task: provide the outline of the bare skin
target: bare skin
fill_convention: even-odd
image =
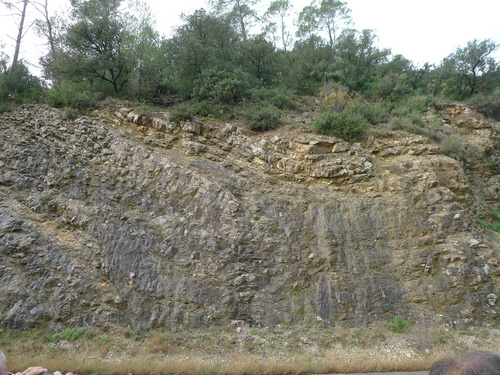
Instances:
[[[38,366],[35,367],[30,367],[25,370],[22,372],[17,372],[16,375],[40,375],[44,373],[49,371],[45,368]],[[53,375],[61,375],[63,374],[59,371],[57,371],[53,373],[55,374]],[[65,375],[73,375],[72,373],[68,373]]]

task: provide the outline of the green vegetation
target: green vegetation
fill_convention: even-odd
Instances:
[[[281,116],[279,110],[275,107],[267,105],[269,106],[264,106],[250,109],[245,113],[245,117],[249,122],[252,129],[261,130],[269,130],[273,129],[277,127]]]
[[[493,231],[500,233],[500,212],[496,209],[492,209],[490,213],[492,218],[492,220],[496,223],[491,223],[484,221],[480,219],[476,219],[476,222]]]
[[[221,71],[214,68],[210,68],[203,71],[195,81],[192,93],[194,99],[198,101],[208,101],[219,104],[228,104],[240,102],[244,97],[248,96],[250,85],[250,80],[248,74],[239,69],[231,72],[224,70]]]
[[[314,129],[321,134],[327,134],[347,140],[351,142],[358,141],[364,137],[369,125],[363,116],[357,114],[341,113],[336,113],[326,112],[317,119],[314,124]]]
[[[47,337],[48,341],[54,344],[59,342],[60,340],[69,341],[73,341],[78,339],[83,336],[85,332],[85,328],[67,328],[62,331],[58,334],[51,334],[47,335]]]
[[[105,336],[104,336],[100,338],[99,337],[98,344],[102,346],[107,345],[111,342],[111,339],[109,337]]]
[[[48,193],[44,192],[39,197],[40,200],[43,201],[50,201],[54,199],[57,195],[52,193]]]
[[[43,81],[30,73],[28,69],[22,62],[18,62],[14,67],[7,67],[7,63],[4,55],[0,54],[0,104],[2,104],[0,112],[4,112],[7,108],[6,103],[34,103],[42,101],[47,92],[47,88],[45,86]]]
[[[63,111],[63,118],[68,119],[76,119],[78,116],[78,110],[72,107],[65,107]]]
[[[463,139],[457,134],[452,134],[445,137],[441,142],[441,149],[444,154],[458,159],[460,158],[463,152]]]
[[[175,98],[176,105],[172,110],[171,120],[178,122],[189,120],[195,116],[224,120],[243,119],[254,129],[264,131],[275,129],[281,123],[285,110],[298,110],[302,95],[312,95],[321,98],[315,107],[317,113],[316,130],[352,141],[360,140],[371,128],[384,123],[392,130],[416,133],[431,137],[442,143],[443,153],[459,159],[462,152],[461,139],[438,124],[424,120],[423,115],[430,105],[449,100],[469,101],[490,116],[500,117],[500,65],[493,56],[499,45],[490,39],[469,41],[465,47],[459,47],[439,64],[419,67],[401,55],[393,55],[390,49],[379,49],[376,42],[378,36],[371,30],[357,30],[352,28],[351,12],[344,1],[315,0],[298,12],[296,42],[291,44],[292,28],[284,19],[293,13],[290,0],[269,0],[266,9],[256,5],[264,1],[248,0],[236,1],[210,0],[208,10],[202,9],[183,15],[183,22],[168,39],[156,31],[151,11],[141,0],[126,8],[123,0],[80,0],[71,2],[71,9],[65,19],[58,15],[50,15],[46,7],[38,9],[44,17],[36,22],[38,31],[47,38],[47,51],[41,62],[44,77],[50,79],[50,85],[32,74],[19,56],[19,38],[11,65],[7,55],[0,53],[0,114],[18,103],[44,102],[64,109],[64,118],[75,119],[81,110],[107,97],[154,103],[164,102],[164,97]],[[250,25],[261,30],[260,34],[252,35]]]
[[[408,327],[408,323],[404,320],[402,316],[398,315],[389,323],[390,330],[397,333],[403,333]]]

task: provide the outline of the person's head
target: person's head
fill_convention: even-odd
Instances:
[[[443,360],[436,363],[432,366],[429,372],[429,375],[500,375],[500,356],[495,354],[483,351],[476,351],[451,360],[449,359]]]

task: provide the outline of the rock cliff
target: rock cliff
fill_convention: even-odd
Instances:
[[[169,121],[167,112],[145,117],[130,108],[104,107],[71,120],[63,118],[61,110],[42,106],[27,106],[0,116],[0,325],[21,329],[47,324],[53,330],[68,326],[114,324],[138,328],[227,326],[231,324],[268,325],[313,322],[359,326],[400,315],[420,323],[445,322],[452,325],[484,324],[497,318],[499,310],[496,299],[500,292],[500,261],[496,236],[475,222],[475,218],[487,218],[489,209],[499,205],[500,181],[500,124],[487,120],[462,105],[450,105],[437,109],[445,125],[457,129],[465,140],[464,157],[459,161],[442,154],[438,143],[421,135],[389,132],[368,137],[364,142],[351,144],[336,138],[318,135],[292,119],[274,132],[253,133],[244,126],[207,119],[178,124]]]

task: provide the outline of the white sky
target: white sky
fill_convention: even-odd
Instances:
[[[351,12],[356,30],[373,29],[378,36],[380,48],[390,48],[394,54],[401,54],[415,63],[421,65],[426,62],[438,63],[458,47],[464,47],[469,40],[490,38],[500,44],[500,0],[345,0]],[[157,29],[164,35],[170,35],[172,29],[182,23],[179,17],[181,13],[191,14],[195,10],[203,7],[208,8],[205,0],[147,0],[157,21]],[[36,64],[39,56],[45,52],[44,41],[34,37],[33,32],[29,32],[22,44],[21,58]],[[4,46],[3,50],[12,58],[15,43],[9,37],[15,37],[17,30],[12,17],[2,16],[0,20],[0,42]],[[49,12],[59,12],[69,5],[69,0],[49,0]],[[291,0],[295,19],[304,6],[310,5],[311,0]],[[5,9],[0,8],[0,16],[8,13]],[[37,17],[34,10],[30,12],[30,18]],[[271,0],[260,0],[266,6]],[[500,50],[495,56],[500,60]]]

